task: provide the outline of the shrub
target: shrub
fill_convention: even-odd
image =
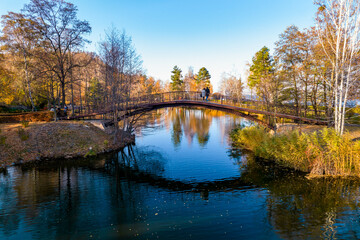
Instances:
[[[239,127],[233,130],[230,134],[230,136],[234,144],[238,146],[246,149],[251,151],[255,151],[257,147],[267,139],[269,138],[269,133],[266,132],[264,128],[257,126],[251,126],[245,128]]]
[[[360,175],[360,141],[353,142],[347,134],[340,136],[332,129],[324,129],[319,132],[315,132],[311,134],[299,134],[296,130],[287,134],[271,136],[264,128],[258,127],[248,127],[250,128],[238,129],[233,130],[230,136],[235,145],[245,148],[254,152],[255,156],[267,159],[272,159],[284,166],[318,175]]]
[[[24,141],[28,140],[29,138],[29,133],[26,132],[23,128],[19,127],[18,130],[18,134],[21,140]]]
[[[25,120],[22,120],[21,123],[24,128],[27,128],[29,126],[29,122]]]

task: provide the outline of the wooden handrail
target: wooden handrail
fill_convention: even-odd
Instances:
[[[224,108],[232,107],[238,107],[242,109],[246,109],[250,112],[256,113],[256,111],[267,113],[267,115],[273,115],[281,118],[287,116],[293,116],[289,119],[303,119],[307,121],[310,119],[323,122],[324,118],[320,119],[316,118],[309,118],[298,113],[296,107],[289,105],[266,105],[263,101],[259,101],[245,98],[237,99],[227,96],[219,94],[216,94],[216,99],[211,98],[211,102],[217,102],[224,105]],[[132,110],[149,106],[152,104],[161,103],[165,103],[173,101],[195,101],[204,102],[200,96],[201,92],[197,91],[174,91],[172,92],[166,92],[147,94],[126,99],[124,98],[116,103],[117,107],[116,109],[120,111],[128,110]],[[112,107],[110,107],[110,103],[106,104],[100,104],[96,106],[92,105],[83,106],[83,108],[87,110],[85,113],[81,112],[77,115],[72,116],[71,119],[81,118],[90,116],[106,114],[112,112]],[[127,109],[122,105],[126,104]],[[276,107],[276,115],[274,110]],[[309,109],[308,112],[312,112]]]

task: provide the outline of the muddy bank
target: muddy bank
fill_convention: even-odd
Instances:
[[[135,141],[135,136],[125,135],[122,141],[118,141],[114,143],[114,135],[105,132],[89,123],[85,123],[80,121],[62,121],[58,122],[52,122],[30,123],[28,127],[21,124],[0,124],[0,167],[4,167],[17,164],[49,159],[63,158],[84,157],[117,150],[120,149],[126,145]]]

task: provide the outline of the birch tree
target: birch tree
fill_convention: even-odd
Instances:
[[[359,56],[359,51],[360,9],[360,0],[320,0],[315,3],[319,5],[316,21],[317,23],[317,31],[323,50],[331,64],[332,73],[330,79],[327,79],[327,83],[333,90],[333,100],[334,114],[333,118],[336,132],[343,135],[346,109],[346,104],[349,97],[349,93],[359,81],[356,76],[360,69],[360,66],[356,60]]]

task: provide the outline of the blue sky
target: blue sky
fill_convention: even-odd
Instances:
[[[131,36],[138,53],[142,56],[144,69],[148,75],[166,81],[170,79],[172,69],[177,64],[183,71],[183,76],[191,65],[196,73],[202,67],[207,67],[212,77],[211,81],[217,90],[223,72],[233,72],[239,74],[244,78],[248,63],[257,51],[266,46],[273,50],[275,42],[287,26],[294,24],[301,29],[313,26],[316,8],[313,4],[313,0],[69,0],[78,7],[78,17],[89,21],[92,27],[92,32],[89,38],[92,42],[87,50],[96,51],[98,42],[104,35],[104,31],[113,25],[120,30],[124,29]],[[19,11],[28,0],[0,0],[0,15],[5,14],[9,11]]]

